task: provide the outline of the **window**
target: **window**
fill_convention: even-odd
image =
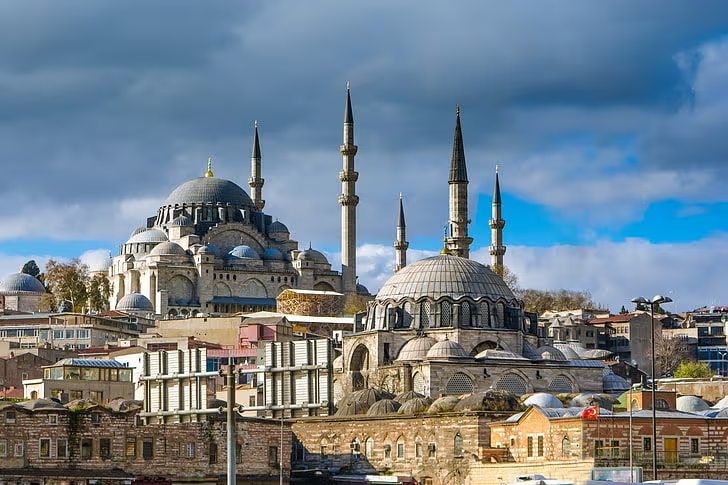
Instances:
[[[463,439],[459,432],[457,433],[454,438],[453,445],[453,453],[454,457],[462,457],[463,455]]]
[[[103,403],[103,392],[101,391],[90,391],[89,394],[89,399],[97,403]]]
[[[567,457],[570,453],[570,447],[571,449],[570,440],[566,435],[562,440],[562,454]]]
[[[57,453],[56,451],[57,458],[67,458],[68,456],[68,443],[66,439],[57,439],[56,447]]]
[[[270,467],[277,468],[279,463],[278,460],[278,447],[276,446],[269,446],[268,449],[268,462]]]
[[[48,438],[41,438],[39,441],[39,458],[50,458],[51,453],[50,452],[51,444],[51,440]]]
[[[79,390],[70,390],[69,393],[69,400],[73,401],[74,400],[82,399],[83,397],[83,391]]]
[[[111,439],[107,438],[101,438],[99,446],[99,454],[102,459],[111,459]]]
[[[128,458],[135,458],[136,456],[136,439],[132,437],[128,437],[126,440],[125,447],[125,456]]]
[[[643,451],[651,451],[652,449],[652,441],[651,437],[644,437],[643,440]]]
[[[464,373],[458,372],[451,377],[447,382],[445,392],[448,394],[461,394],[472,393],[474,389],[474,384],[470,377]]]
[[[594,456],[597,457],[603,457],[604,455],[604,441],[602,440],[595,440],[594,445]]]
[[[436,458],[437,447],[436,443],[432,442],[428,444],[428,457],[431,458]]]
[[[98,413],[91,413],[90,415],[90,419],[91,423],[95,424],[99,424],[101,421],[101,415]]]
[[[669,406],[666,400],[661,398],[657,398],[659,399],[656,399],[656,409],[667,409],[670,407]]]
[[[191,459],[195,457],[196,453],[196,443],[192,442],[191,443],[187,443],[186,450],[186,457]],[[237,449],[238,453],[235,454],[240,457],[239,449],[238,451]]]
[[[374,453],[374,441],[370,436],[365,442],[365,453],[367,457],[373,457]]]
[[[147,440],[142,443],[142,456],[144,460],[149,460],[153,459],[153,442]]]
[[[415,458],[420,459],[421,459],[423,455],[422,448],[422,444],[420,441],[416,441],[415,446]]]
[[[519,375],[512,373],[507,373],[500,377],[492,387],[496,390],[504,390],[512,392],[517,396],[520,396],[528,392],[528,387],[526,381]]]
[[[87,439],[82,439],[81,444],[81,458],[85,460],[91,459],[92,455],[92,450],[93,446],[92,441],[93,440],[85,438]]]
[[[405,444],[402,442],[398,442],[397,445],[397,459],[404,459],[405,455]]]
[[[0,457],[7,457],[7,441],[3,440],[1,440],[0,443]]]
[[[17,457],[23,457],[24,455],[24,443],[16,443],[14,447],[14,456]]]
[[[384,458],[387,459],[391,459],[391,444],[385,444],[384,449]]]
[[[533,457],[533,436],[528,436],[527,439],[527,456],[529,457]]]
[[[611,440],[610,445],[610,456],[614,458],[618,458],[620,454],[620,441],[618,440]]]
[[[540,434],[537,438],[537,456],[542,457],[544,454],[544,436]]]
[[[254,395],[250,396],[249,397],[249,406],[252,407],[256,406],[256,396]]]
[[[16,412],[14,411],[7,411],[5,414],[5,422],[9,424],[12,424],[16,422]]]
[[[217,464],[218,460],[218,447],[216,443],[210,443],[209,450],[209,464]]]
[[[48,417],[48,423],[54,425],[58,423],[58,415],[54,414],[50,414]]]
[[[690,441],[690,449],[692,454],[698,454],[699,452],[699,439],[697,438],[691,438]]]

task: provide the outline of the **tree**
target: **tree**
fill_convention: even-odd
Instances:
[[[659,322],[656,322],[655,343],[655,371],[656,375],[673,375],[681,364],[690,360],[690,356],[687,344],[685,340],[667,335],[664,335],[660,328]],[[647,355],[651,355],[650,350]]]
[[[35,260],[30,260],[24,264],[21,270],[21,273],[27,274],[34,277],[38,279],[41,274],[40,268],[38,266]]]
[[[563,289],[559,290],[546,290],[524,289],[516,291],[517,295],[524,301],[526,311],[534,312],[540,315],[544,312],[549,310],[556,311],[562,311],[571,309],[588,308],[594,308],[596,305],[592,299],[591,294],[587,291],[576,291]]]
[[[108,309],[108,303],[111,292],[111,286],[106,274],[96,274],[87,281],[87,292],[88,296],[87,301],[88,308],[93,311],[102,311]]]
[[[685,361],[678,365],[673,375],[677,378],[709,378],[713,376],[713,371],[706,363],[691,361]]]
[[[519,280],[517,275],[510,270],[508,266],[504,265],[496,264],[492,266],[492,270],[499,276],[503,279],[506,284],[511,290],[516,291],[519,289]]]
[[[53,293],[56,303],[61,307],[61,302],[66,301],[70,304],[72,312],[81,312],[85,308],[88,297],[87,283],[88,279],[88,268],[77,259],[73,259],[68,263],[64,263],[49,259],[46,265],[46,283],[49,290]]]

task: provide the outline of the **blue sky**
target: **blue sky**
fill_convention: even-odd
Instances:
[[[728,136],[728,3],[717,1],[508,2],[468,1],[424,5],[420,2],[252,1],[67,2],[35,1],[0,3],[0,227],[0,273],[12,272],[28,258],[98,256],[101,250],[112,251],[151,215],[176,185],[203,173],[208,155],[215,157],[215,174],[247,186],[253,120],[260,119],[266,211],[287,224],[299,241],[326,250],[335,265],[338,260],[340,141],[345,82],[351,81],[358,143],[360,279],[375,290],[391,273],[397,193],[404,192],[412,259],[438,251],[447,210],[447,176],[456,104],[462,104],[464,137],[469,171],[475,257],[487,262],[488,226],[494,167],[500,164],[506,227],[507,262],[525,287],[585,289],[614,310],[635,295],[672,291],[678,310],[727,301],[728,275],[722,275],[728,220]]]

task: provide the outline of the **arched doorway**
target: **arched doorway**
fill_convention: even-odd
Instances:
[[[370,366],[370,357],[368,348],[363,344],[359,344],[352,353],[349,369],[352,377],[352,389],[353,391],[364,389],[367,387],[367,377]]]

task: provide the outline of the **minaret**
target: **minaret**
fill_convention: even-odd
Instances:
[[[500,192],[498,166],[496,165],[495,183],[492,204],[492,217],[489,222],[491,230],[491,245],[489,248],[489,253],[491,256],[491,268],[498,273],[502,275],[503,267],[503,257],[506,252],[506,248],[503,244],[503,230],[506,221],[502,217],[501,195]]]
[[[469,247],[473,240],[468,235],[468,225],[470,221],[468,217],[468,196],[467,191],[468,181],[460,117],[460,106],[456,107],[456,122],[449,178],[449,235],[446,239],[446,248],[450,254],[466,258],[469,258]]]
[[[265,207],[265,200],[262,199],[262,188],[264,184],[264,180],[261,176],[261,160],[262,160],[259,140],[258,127],[258,122],[256,119],[251,161],[251,176],[248,181],[248,184],[251,190],[251,198],[255,207],[260,211]]]
[[[343,288],[344,293],[356,293],[356,210],[359,200],[355,188],[359,173],[355,171],[355,158],[358,148],[354,143],[354,125],[349,85],[347,81],[347,94],[343,132],[343,144],[339,147],[343,158],[343,170],[338,174],[342,185],[342,194],[337,198],[342,208],[341,251]]]
[[[397,272],[406,266],[407,262],[406,258],[409,245],[409,243],[406,239],[406,228],[403,204],[403,198],[400,192],[398,223],[396,233],[396,239],[394,244],[395,252],[395,266],[394,271]]]

